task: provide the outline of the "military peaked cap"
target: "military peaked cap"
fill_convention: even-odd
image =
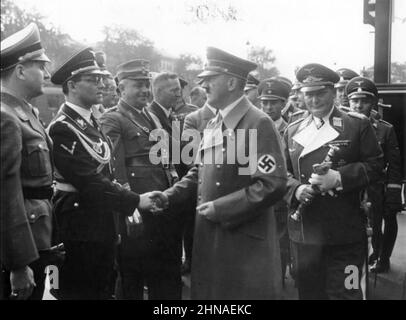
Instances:
[[[117,74],[116,76],[119,82],[124,79],[141,80],[151,80],[151,74],[149,70],[149,61],[142,59],[136,59],[124,63],[118,66]]]
[[[57,85],[62,85],[73,77],[77,75],[92,74],[103,75],[103,73],[100,69],[96,61],[94,51],[90,48],[85,48],[76,53],[71,57],[56,70],[53,74],[51,78],[51,82]]]
[[[362,77],[356,77],[352,79],[351,79],[346,86],[345,90],[347,95],[349,99],[359,98],[374,97],[378,97],[378,91],[374,83],[374,82],[369,79]]]
[[[221,74],[227,74],[246,80],[249,73],[250,72],[256,69],[257,65],[250,61],[235,56],[217,48],[211,47],[207,47],[207,63],[205,67],[203,72],[198,75],[198,78],[208,77]]]
[[[291,87],[289,84],[282,80],[278,79],[274,77],[275,78],[264,79],[266,80],[261,81],[261,82],[258,87],[258,91],[260,100],[279,100],[277,99],[285,100],[288,98],[290,91]]]
[[[339,83],[336,83],[334,87],[337,88],[341,88],[345,87],[349,80],[350,80],[355,77],[356,77],[360,76],[354,71],[350,69],[345,68],[341,68],[336,71],[340,78],[338,82]]]
[[[49,58],[45,54],[41,44],[39,29],[35,23],[31,23],[26,27],[1,41],[1,71],[11,68],[19,63],[23,63],[27,61],[39,61],[50,62]]]
[[[335,83],[339,82],[339,77],[337,73],[330,69],[320,64],[312,63],[313,64],[308,64],[300,68],[297,72],[296,76],[298,81],[302,83],[301,90],[303,92],[315,91],[323,89],[327,87],[333,87]]]

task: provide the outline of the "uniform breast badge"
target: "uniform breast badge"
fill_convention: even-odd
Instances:
[[[71,148],[70,149],[63,144],[59,145],[69,153],[72,155],[73,155],[77,142],[75,141],[74,141]]]

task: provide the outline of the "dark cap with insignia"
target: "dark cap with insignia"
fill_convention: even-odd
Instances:
[[[348,99],[362,98],[371,97],[378,97],[378,91],[374,83],[374,82],[369,79],[362,77],[356,77],[352,79],[351,79],[346,86],[345,90],[348,97]]]
[[[50,62],[49,58],[45,54],[40,41],[40,35],[38,27],[35,23],[30,23],[28,26],[1,41],[1,71],[6,70],[20,63],[23,63],[29,61],[39,61]]]
[[[282,80],[278,79],[275,77],[267,79],[266,79],[262,81],[261,82],[258,87],[259,99],[262,100],[284,100],[284,101],[288,98],[291,86],[287,83]]]
[[[151,80],[151,75],[149,69],[149,61],[142,59],[135,59],[137,60],[132,60],[124,63],[118,66],[117,74],[116,76],[119,82],[124,79],[141,80]]]
[[[188,84],[188,82],[184,79],[180,77],[179,78],[180,85],[182,89],[186,87]]]
[[[54,72],[51,78],[51,82],[57,85],[62,85],[73,77],[79,75],[85,75],[90,74],[103,75],[103,73],[100,69],[96,61],[94,51],[90,48],[85,48],[76,53],[71,57]]]
[[[257,88],[260,82],[257,78],[256,78],[250,73],[249,75],[248,73],[246,85],[244,89],[244,91],[248,91]]]
[[[248,73],[256,69],[257,65],[250,61],[235,56],[217,48],[211,47],[207,47],[207,58],[208,62],[205,66],[204,71],[196,77],[201,78],[222,74],[227,74],[245,80],[247,80]]]
[[[337,73],[330,69],[320,64],[312,63],[313,64],[308,64],[300,68],[297,72],[296,76],[298,81],[302,83],[301,90],[303,92],[307,92],[320,90],[329,87],[333,87],[335,83],[339,82],[339,77]]]
[[[336,72],[339,76],[340,77],[338,83],[336,83],[334,87],[337,88],[342,88],[346,86],[346,85],[352,78],[360,76],[356,72],[350,69],[344,68],[340,68],[342,69],[338,69]]]

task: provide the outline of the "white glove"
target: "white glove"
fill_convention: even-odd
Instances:
[[[331,169],[329,169],[327,173],[323,175],[320,175],[313,173],[310,178],[309,181],[312,185],[317,185],[319,188],[321,192],[327,192],[330,190],[337,189],[335,188],[339,189],[342,187],[341,180],[341,176],[339,172],[335,170]]]

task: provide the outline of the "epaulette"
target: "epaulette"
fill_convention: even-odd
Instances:
[[[306,110],[299,110],[291,114],[291,117],[295,115],[298,115],[306,112]]]
[[[118,110],[118,107],[116,106],[113,107],[108,109],[103,113],[108,113],[113,112]]]
[[[346,113],[351,112],[350,110],[351,110],[349,107],[345,106],[341,106],[343,105],[339,106],[339,110],[340,110]]]
[[[385,125],[389,127],[390,127],[394,126],[390,123],[382,119],[378,119],[377,121],[379,121],[379,122],[384,124]]]
[[[367,117],[363,114],[351,111],[346,114],[348,115],[355,118],[362,119],[367,119]]]

